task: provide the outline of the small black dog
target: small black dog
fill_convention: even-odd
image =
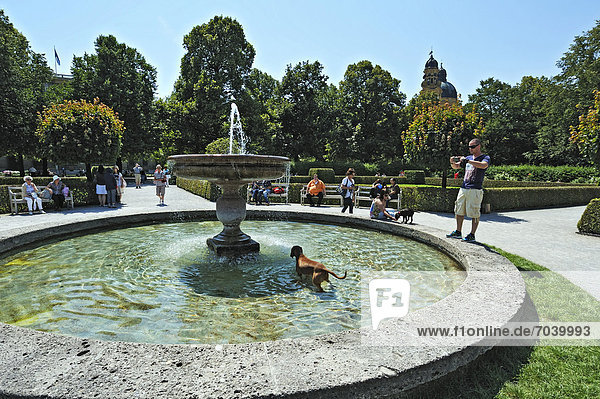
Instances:
[[[402,216],[403,219],[401,223],[409,223],[408,221],[410,218],[410,224],[413,224],[413,219],[414,211],[408,208],[403,208],[405,209],[402,209],[398,212],[400,216]]]

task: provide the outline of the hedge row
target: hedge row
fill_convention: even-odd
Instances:
[[[587,186],[569,185],[571,186],[549,187],[493,188],[484,189],[483,203],[489,203],[492,211],[501,211],[521,209],[531,209],[561,206],[571,206],[587,204],[591,199],[600,197],[600,187],[594,186]],[[402,188],[402,206],[421,211],[444,212],[453,212],[455,200],[459,190],[456,186],[444,189],[440,187],[406,186]],[[196,180],[180,179],[179,187],[213,201],[218,197],[218,188],[213,184],[203,181]],[[291,203],[300,203],[300,192],[305,183],[290,183],[288,198]],[[339,196],[331,195],[325,198],[327,204],[339,204]],[[241,189],[241,194],[245,199],[245,189]],[[275,197],[272,202],[281,202]]]
[[[581,218],[578,222],[577,226],[580,232],[584,233],[588,233],[600,235],[600,198],[596,198],[591,201],[586,208]]]
[[[514,187],[546,187],[569,186],[589,186],[589,184],[583,183],[571,183],[557,182],[527,181],[505,180],[490,180],[486,179],[484,182],[484,187],[487,188]],[[425,177],[425,184],[429,185],[440,186],[442,179],[438,177]],[[451,178],[447,178],[447,187],[460,187],[463,181],[462,177],[458,179]]]
[[[73,194],[73,197],[75,206],[98,204],[98,200],[95,191],[95,185],[92,183],[88,183],[85,178],[72,177],[68,178],[62,178],[63,183],[68,186]],[[23,182],[22,178],[14,177],[6,177],[0,179],[0,213],[10,213],[10,206],[8,192],[8,186],[21,186]],[[45,181],[50,178],[36,177],[34,180],[39,190],[43,189],[49,182]],[[20,210],[23,210],[27,209],[25,204],[20,205]]]
[[[596,182],[600,181],[600,171],[592,167],[560,166],[538,166],[534,165],[496,166],[492,164],[486,172],[486,178],[496,180],[536,181],[565,182],[577,182],[579,183],[590,182],[590,179]]]

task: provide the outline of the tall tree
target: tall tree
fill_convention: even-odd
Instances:
[[[326,135],[331,128],[327,123],[330,119],[327,114],[328,110],[325,105],[324,96],[328,88],[327,83],[328,77],[323,74],[323,67],[317,60],[313,63],[305,61],[294,66],[288,65],[280,87],[280,93],[284,100],[283,108],[280,115],[281,131],[276,141],[283,151],[297,161],[301,156],[315,157],[321,161],[325,153]]]
[[[180,76],[176,82],[172,101],[179,101],[188,112],[183,115],[186,121],[180,128],[181,142],[185,143],[185,147],[179,150],[186,152],[202,152],[207,144],[225,135],[225,124],[227,123],[232,96],[236,98],[240,97],[254,59],[255,51],[252,45],[246,41],[242,26],[235,20],[229,17],[216,16],[206,24],[194,27],[190,33],[185,36],[183,44],[186,51],[181,61]]]
[[[525,159],[523,154],[534,149],[534,140],[537,129],[535,124],[540,116],[535,113],[533,107],[536,90],[535,78],[525,77],[520,84],[513,87],[508,84],[492,78],[482,81],[480,86],[473,95],[469,96],[469,101],[473,103],[486,126],[485,133],[481,138],[487,151],[493,155],[495,164],[521,164]]]
[[[338,143],[337,153],[341,154],[351,154],[353,158],[366,162],[381,159],[390,159],[396,157],[402,157],[403,151],[401,135],[401,110],[405,105],[406,97],[399,89],[400,81],[392,77],[390,73],[378,65],[374,65],[369,61],[362,61],[356,64],[349,65],[339,87],[342,117],[341,136],[342,141]]]
[[[437,104],[432,102],[417,108],[413,118],[406,131],[402,133],[406,159],[412,163],[426,165],[442,172],[442,187],[446,188],[447,171],[449,167],[450,156],[464,154],[466,146],[474,136],[479,136],[484,128],[481,119],[477,113],[472,111],[466,111],[460,103],[449,104]]]
[[[0,143],[0,155],[15,155],[19,160],[19,168],[24,174],[23,155],[34,156],[37,145],[37,140],[35,136],[36,114],[46,102],[45,89],[52,77],[52,73],[47,64],[44,56],[32,51],[26,38],[10,22],[4,11],[0,9]]]
[[[577,101],[582,107],[587,108],[594,104],[594,90],[600,90],[600,19],[593,28],[580,36],[576,36],[569,49],[557,63],[557,65],[562,71],[557,77],[558,81],[563,84],[574,90]]]
[[[153,151],[158,147],[158,138],[154,135],[153,122],[153,101],[156,90],[156,71],[137,50],[117,41],[113,35],[104,36],[100,35],[96,40],[95,44],[96,54],[85,54],[81,57],[74,57],[72,71],[74,76],[72,84],[75,98],[91,101],[96,98],[116,111],[126,127],[122,142],[121,156],[130,160]]]

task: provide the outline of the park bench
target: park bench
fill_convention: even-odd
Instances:
[[[371,205],[373,200],[370,196],[370,191],[372,187],[368,186],[360,186],[356,192],[355,201],[355,205],[358,209],[360,206],[360,201],[367,202],[368,200],[368,207],[372,206]],[[401,208],[402,189],[401,187],[398,195],[398,199],[392,199],[389,201],[389,205],[395,205],[395,208],[398,212]]]
[[[287,205],[289,202],[289,183],[277,180],[271,181],[272,189],[268,196],[270,198],[278,198],[283,199]],[[252,197],[252,183],[249,183],[247,187],[247,203],[251,203]],[[280,187],[283,189],[283,193],[276,193],[272,190],[276,187]]]
[[[27,204],[26,200],[22,197],[22,193],[21,186],[9,186],[8,189],[11,213],[18,214],[18,204]],[[65,204],[69,206],[70,208],[74,208],[74,203],[72,193],[72,191],[69,191],[69,195],[65,197]],[[47,203],[53,201],[50,199],[42,198],[42,203]]]
[[[337,191],[337,187],[338,189],[339,185],[325,185],[325,193],[323,199],[323,201],[328,198],[338,198],[340,203],[340,206],[343,206],[343,198]],[[303,205],[306,200],[307,188],[306,186],[303,186],[301,190],[300,197],[300,204]]]

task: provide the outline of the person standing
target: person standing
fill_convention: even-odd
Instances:
[[[37,187],[33,182],[33,178],[30,176],[24,176],[24,183],[21,188],[22,193],[22,197],[26,200],[28,207],[28,211],[29,215],[32,215],[36,204],[40,213],[45,213],[42,207],[42,200],[39,196],[39,191]]]
[[[156,167],[154,174],[154,182],[156,186],[156,194],[160,199],[159,205],[164,205],[164,201],[166,181],[166,176],[159,163]]]
[[[306,197],[311,207],[314,207],[315,205],[313,201],[313,197],[318,196],[316,207],[320,207],[324,196],[326,191],[324,182],[319,179],[317,174],[313,174],[313,178],[307,185],[307,192]]]
[[[456,230],[446,235],[449,238],[462,238],[461,231],[465,215],[472,219],[471,232],[462,239],[465,241],[475,241],[475,233],[479,223],[481,203],[483,198],[483,182],[486,170],[490,163],[490,157],[481,152],[481,141],[476,138],[469,142],[469,149],[470,155],[466,156],[454,156],[450,158],[450,164],[453,169],[460,169],[465,166],[464,178],[455,203],[455,208]]]
[[[122,174],[119,172],[119,168],[116,164],[113,168],[115,181],[116,181],[116,203],[121,203],[121,199],[123,194],[124,186],[126,184]]]
[[[100,206],[102,207],[106,206],[107,194],[104,165],[100,165],[97,170],[96,179],[96,192],[98,196]]]
[[[107,201],[108,207],[112,208],[116,207],[117,185],[114,173],[110,168],[106,168],[105,171],[104,176],[107,194]]]
[[[171,173],[167,165],[164,170],[165,176],[165,187],[169,187],[169,180],[171,176]]]
[[[342,180],[341,185],[342,192],[343,198],[343,207],[341,212],[344,213],[349,207],[349,213],[351,214],[353,213],[354,201],[353,202],[354,196],[355,186],[354,182],[355,170],[350,167],[346,173],[346,177]]]
[[[143,168],[138,164],[140,163],[136,163],[134,168],[133,169],[135,179],[136,189],[141,189],[141,175]]]

